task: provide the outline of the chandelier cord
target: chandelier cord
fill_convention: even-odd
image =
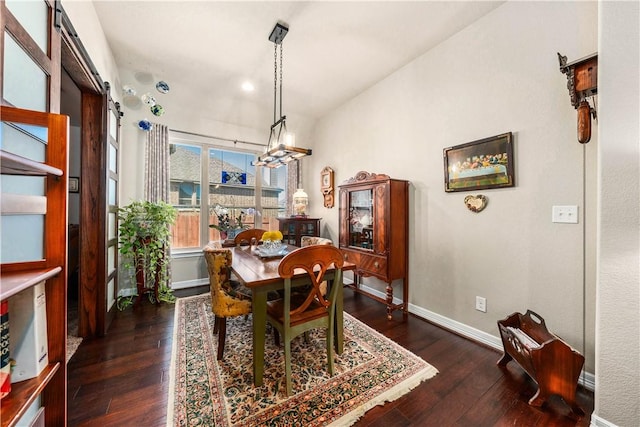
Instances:
[[[274,43],[274,99],[273,118],[273,122],[275,123],[277,119],[276,120],[277,102],[277,76],[278,72],[277,55],[277,44]]]
[[[282,104],[283,76],[283,44],[281,41],[280,46],[280,118],[282,118]]]

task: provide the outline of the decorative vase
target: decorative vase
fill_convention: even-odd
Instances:
[[[229,239],[233,239],[244,229],[239,228],[234,228],[236,229],[231,229],[227,231],[227,236]]]
[[[262,249],[263,253],[268,254],[275,254],[279,252],[282,248],[282,241],[280,240],[264,240],[263,242]]]
[[[302,188],[298,188],[292,197],[293,199],[293,208],[292,206],[293,215],[297,217],[306,217],[306,212],[309,201],[308,195]]]

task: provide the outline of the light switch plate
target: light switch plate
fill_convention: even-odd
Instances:
[[[564,206],[552,206],[552,222],[557,223],[571,223],[578,224],[578,206],[572,205],[566,205]]]

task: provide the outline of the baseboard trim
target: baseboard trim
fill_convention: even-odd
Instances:
[[[591,415],[590,426],[593,427],[618,427],[617,425],[597,416],[598,415],[592,414]]]
[[[500,338],[462,323],[446,317],[413,304],[409,304],[408,311],[413,314],[430,322],[451,331],[456,334],[500,351],[503,351],[502,342]],[[591,373],[583,371],[579,380],[579,384],[591,391],[595,391],[595,376]],[[385,299],[387,294],[373,288],[361,284],[360,287],[367,292]],[[398,304],[402,303],[402,299],[394,298],[394,303]],[[604,427],[608,426],[605,423]]]
[[[173,282],[171,283],[171,287],[173,290],[182,289],[201,286],[210,284],[209,283],[209,279],[207,278],[199,278],[201,279],[186,280],[188,281]]]

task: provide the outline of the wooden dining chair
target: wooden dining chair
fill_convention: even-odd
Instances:
[[[326,329],[326,344],[328,373],[332,376],[334,372],[334,342],[336,300],[339,290],[342,286],[342,276],[343,256],[339,249],[334,246],[324,245],[312,245],[292,251],[282,259],[278,267],[279,274],[284,280],[284,297],[279,299],[267,302],[267,321],[283,336],[285,361],[286,392],[289,397],[292,391],[291,373],[291,342],[293,338],[311,329],[322,328]],[[292,292],[292,278],[296,268],[304,269],[312,285],[307,294]],[[328,295],[323,295],[320,290],[320,285],[324,280],[325,273],[331,265],[335,265],[335,273],[332,286]],[[276,342],[280,341],[276,333]]]
[[[229,317],[244,316],[252,313],[251,291],[245,288],[241,284],[229,281],[230,273],[230,268],[232,260],[232,254],[230,250],[220,247],[219,244],[211,243],[203,249],[204,254],[207,265],[209,276],[211,296],[211,307],[215,317],[214,324],[214,334],[218,333],[218,339],[217,360],[221,360],[223,356],[226,337],[226,319]]]
[[[333,245],[333,241],[327,238],[312,236],[301,236],[301,247],[305,247],[315,245]],[[327,286],[327,282],[323,281],[320,286],[320,289],[323,295],[326,295]]]
[[[254,237],[258,243],[261,239],[266,230],[254,228],[252,229],[243,230],[235,236],[234,241],[235,245],[238,246],[242,245],[243,243],[248,245],[251,244],[251,241]]]

